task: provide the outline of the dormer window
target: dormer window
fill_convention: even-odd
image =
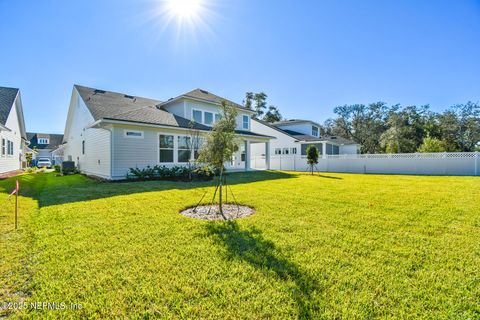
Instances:
[[[247,115],[243,115],[242,120],[242,128],[248,130],[249,128],[249,116]]]
[[[192,120],[197,123],[202,124],[209,126],[211,126],[221,118],[220,114],[209,111],[205,111],[196,109],[192,109]]]
[[[319,136],[319,128],[315,126],[312,126],[312,136],[317,137]]]
[[[49,139],[47,138],[38,138],[38,144],[49,144]]]
[[[204,124],[207,125],[212,125],[213,123],[213,113],[209,112],[204,112]]]
[[[202,115],[202,111],[198,110],[194,110],[192,111],[192,115],[193,121],[195,121],[197,123],[203,123]]]

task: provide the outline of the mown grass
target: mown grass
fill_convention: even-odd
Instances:
[[[53,174],[24,175],[20,177],[23,189],[20,204],[20,231],[13,231],[12,202],[6,201],[6,192],[13,187],[14,178],[0,182],[0,199],[3,203],[0,213],[0,301],[59,302],[81,304],[83,309],[2,311],[12,317],[91,318],[261,318],[383,318],[480,319],[480,179],[476,177],[441,177],[323,174],[319,176],[280,172],[232,174],[229,179],[237,200],[258,210],[253,216],[232,222],[208,222],[189,219],[180,215],[178,210],[196,203],[207,189],[212,194],[210,183],[143,182],[139,183],[100,183],[81,176],[57,177]]]

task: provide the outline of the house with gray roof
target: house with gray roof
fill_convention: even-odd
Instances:
[[[24,119],[23,110],[21,99],[20,90],[16,88],[0,87],[0,173],[6,173],[21,169],[26,165],[24,157],[27,143],[27,138]]]
[[[29,148],[33,150],[33,159],[47,158],[51,160],[52,164],[59,164],[62,162],[63,158],[57,150],[62,147],[63,141],[63,134],[37,133],[27,132],[27,138],[29,142]]]
[[[254,131],[251,126],[253,111],[235,103],[202,89],[196,89],[166,100],[161,100],[82,86],[74,84],[63,139],[64,160],[74,161],[81,172],[90,175],[112,180],[124,179],[130,168],[142,168],[159,164],[168,166],[185,165],[194,160],[199,153],[193,149],[198,149],[204,136],[211,130],[212,126],[221,116],[221,104],[224,100],[236,107],[238,112],[236,133],[242,141],[239,149],[234,155],[231,162],[225,165],[231,170],[251,170],[251,145],[260,145],[267,151],[272,137]],[[200,143],[192,142],[193,138],[198,139]]]
[[[262,169],[267,167],[265,159],[266,155],[270,153],[271,157],[268,163],[268,168],[282,170],[297,170],[306,164],[306,151],[309,145],[315,145],[319,151],[321,157],[326,157],[329,155],[352,154],[358,153],[360,149],[360,145],[350,140],[337,136],[322,136],[320,133],[320,125],[316,122],[309,120],[305,120],[295,119],[269,123],[256,119],[252,119],[252,130],[258,133],[275,137],[269,145],[270,151],[266,153],[264,149],[252,145],[251,160],[253,168]]]

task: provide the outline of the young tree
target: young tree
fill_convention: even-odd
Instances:
[[[417,151],[421,153],[444,152],[445,152],[445,148],[444,145],[441,140],[431,137],[427,136],[423,141],[422,145],[419,147]]]
[[[27,152],[25,155],[26,162],[28,167],[30,167],[32,164],[33,156],[32,152]]]
[[[279,121],[283,120],[282,119],[282,117],[280,113],[278,108],[272,105],[271,105],[266,113],[263,118],[263,121],[271,123]]]
[[[319,152],[316,146],[314,145],[309,145],[306,150],[307,156],[307,163],[310,167],[311,171],[312,176],[313,174],[313,170],[316,164],[318,164]]]
[[[219,211],[223,216],[223,175],[225,171],[224,163],[230,160],[234,152],[238,151],[238,141],[235,134],[237,111],[235,107],[228,104],[223,100],[221,105],[222,111],[222,118],[214,124],[212,130],[206,138],[205,142],[201,148],[198,161],[209,165],[215,169],[215,171],[219,173],[219,178],[217,188],[219,191]]]
[[[259,92],[261,93],[255,93],[254,97],[255,103],[255,109],[256,115],[255,113],[255,118],[259,118],[265,113],[264,111],[266,108],[267,102],[266,104],[267,94],[263,92]]]

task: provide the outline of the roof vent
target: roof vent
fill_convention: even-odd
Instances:
[[[200,93],[201,92],[205,94],[209,94],[209,92],[205,90],[200,89]]]
[[[104,94],[107,92],[104,90],[95,89],[94,94]]]
[[[133,99],[136,97],[129,95],[124,95],[125,98]]]

